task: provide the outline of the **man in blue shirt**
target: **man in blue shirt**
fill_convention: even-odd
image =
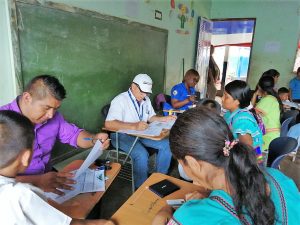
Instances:
[[[174,86],[171,91],[171,105],[167,103],[164,104],[164,110],[175,109],[181,110],[185,110],[189,109],[189,106],[192,106],[195,101],[195,87],[198,82],[200,77],[198,72],[193,69],[191,69],[186,72],[182,83],[180,83]]]
[[[294,102],[298,102],[299,104],[300,100],[300,66],[297,70],[297,72],[296,77],[291,80],[289,84],[290,91],[291,95],[291,100]]]

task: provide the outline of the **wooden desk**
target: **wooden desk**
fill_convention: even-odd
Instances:
[[[191,183],[184,181],[178,179],[170,176],[158,173],[153,173],[135,193],[131,196],[111,218],[117,225],[134,225],[138,224],[145,225],[151,224],[154,217],[159,210],[165,205],[167,199],[175,199],[184,198],[186,194],[198,190],[204,190],[197,186]],[[178,185],[181,189],[163,198],[161,198],[148,189],[149,186],[162,180],[167,179]]]
[[[152,140],[157,140],[155,141],[161,140],[169,136],[169,134],[170,130],[163,129],[159,136],[149,136],[145,135],[131,134],[127,134],[129,135],[141,138],[144,138]],[[108,128],[103,127],[102,130],[112,132],[119,133],[121,133],[116,130],[106,129]]]
[[[131,152],[133,149],[135,145],[139,138],[144,138],[157,141],[161,140],[169,136],[169,134],[170,130],[163,129],[159,136],[150,136],[134,134],[127,134],[136,137],[130,148],[124,161],[123,160],[123,164],[124,166],[127,161],[129,156],[130,156]],[[101,129],[103,130],[113,132],[117,133],[116,134],[116,148],[118,154],[119,151],[119,143],[118,134],[121,133],[116,130],[107,129],[105,127]],[[117,161],[119,161],[119,156],[117,155]]]
[[[49,199],[49,203],[53,206],[67,215],[73,218],[79,219],[83,219],[87,217],[87,216],[105,193],[105,191],[100,191],[102,192],[84,193],[80,194],[65,202],[61,204],[59,204]],[[118,163],[112,163],[111,165],[112,169],[111,170],[107,170],[105,174],[108,178],[105,183],[106,190],[107,190],[120,171],[121,165]],[[83,162],[83,160],[75,160],[64,168],[63,171],[71,171],[79,168],[80,166]]]

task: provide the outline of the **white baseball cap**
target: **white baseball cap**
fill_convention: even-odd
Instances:
[[[133,81],[133,83],[137,84],[142,92],[148,93],[152,93],[152,82],[153,84],[151,77],[146,74],[140,74],[136,75]]]

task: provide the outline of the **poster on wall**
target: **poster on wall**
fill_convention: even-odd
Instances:
[[[212,30],[212,21],[202,17],[199,17],[198,22],[198,33],[196,49],[196,54],[195,69],[199,72],[200,76],[200,79],[196,88],[200,93],[200,97],[203,98],[206,96],[207,82],[207,75],[209,63],[210,51],[211,40]]]
[[[177,16],[179,20],[178,23],[179,27],[176,31],[176,33],[186,35],[190,34],[190,32],[188,29],[188,27],[193,27],[194,23],[194,14],[195,16],[194,7],[194,1],[191,1],[190,6],[190,7],[185,3],[179,3],[177,4],[178,12],[178,16]],[[174,0],[171,0],[171,10],[169,16],[171,17],[174,10],[175,4]]]

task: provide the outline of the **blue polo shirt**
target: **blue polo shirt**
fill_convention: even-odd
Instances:
[[[292,93],[292,100],[295,99],[300,99],[300,79],[299,79],[296,77],[292,79],[289,84],[289,88],[291,89]]]
[[[187,95],[194,95],[195,93],[195,89],[194,87],[190,87],[190,93],[188,93],[188,91],[184,83],[183,82],[174,86],[171,91],[171,99],[176,99],[180,101],[182,101],[188,98],[189,96]],[[190,100],[190,102],[180,108],[177,109],[182,110],[187,110],[189,105],[190,107],[193,104]]]

